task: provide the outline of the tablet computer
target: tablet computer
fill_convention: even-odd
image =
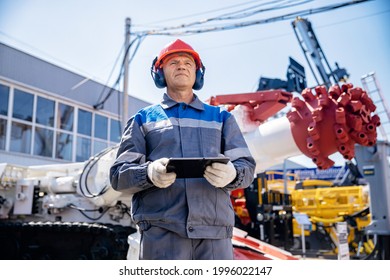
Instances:
[[[167,172],[175,172],[178,178],[202,178],[205,170],[207,166],[213,164],[211,163],[217,162],[227,164],[230,159],[227,157],[193,157],[191,158],[170,158],[167,165]]]

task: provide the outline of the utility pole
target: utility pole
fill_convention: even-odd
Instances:
[[[130,34],[131,20],[130,18],[126,18],[125,23],[125,48],[124,69],[123,90],[123,101],[121,127],[122,131],[122,133],[126,125],[128,118],[128,83],[129,67],[130,39]]]

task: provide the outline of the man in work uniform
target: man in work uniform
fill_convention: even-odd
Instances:
[[[204,68],[198,53],[188,44],[178,39],[166,46],[155,59],[152,66],[152,75],[157,88],[168,88],[160,104],[149,106],[142,109],[129,119],[122,137],[116,160],[110,171],[111,185],[118,191],[125,190],[133,194],[132,207],[132,218],[138,226],[141,233],[140,259],[180,259],[184,260],[197,259],[233,259],[233,248],[231,240],[234,223],[234,213],[230,199],[229,191],[249,186],[254,177],[255,163],[238,126],[233,116],[224,109],[201,102],[193,92],[202,88],[203,84]],[[169,157],[218,157],[227,157],[231,160],[226,164],[216,162],[207,167],[202,178],[176,178],[176,173],[167,171],[166,167]]]

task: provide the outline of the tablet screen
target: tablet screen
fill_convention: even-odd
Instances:
[[[170,158],[167,167],[167,172],[174,172],[177,174],[177,178],[202,178],[206,167],[214,162],[218,162],[226,164],[230,159],[226,157],[206,157],[204,158],[201,157],[197,158]]]

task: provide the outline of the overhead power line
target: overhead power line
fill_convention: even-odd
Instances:
[[[129,61],[131,63],[141,43],[147,36],[158,35],[172,36],[198,34],[203,33],[229,30],[274,22],[293,19],[299,16],[301,17],[330,11],[352,5],[358,4],[373,0],[357,0],[334,4],[312,9],[307,9],[293,12],[271,17],[264,19],[254,20],[243,22],[232,23],[211,27],[194,28],[194,27],[201,26],[214,21],[222,21],[235,20],[249,17],[258,14],[271,11],[278,10],[308,3],[313,0],[274,0],[268,2],[252,6],[247,8],[206,19],[176,26],[164,27],[159,29],[131,32],[132,35],[137,37],[130,43],[123,57],[125,58],[127,54],[135,43],[137,43]],[[125,60],[123,58],[118,77],[114,84],[110,89],[110,90],[102,100],[93,106],[96,109],[102,109],[105,103],[112,94],[122,78]],[[267,8],[257,9],[261,6],[268,5],[275,4],[275,5]]]
[[[210,20],[210,21],[221,20],[226,20],[239,19],[252,16],[260,13],[272,11],[289,8],[300,5],[305,4],[309,2],[312,2],[314,0],[291,0],[286,3],[279,3],[279,4],[272,7],[265,8],[254,10],[250,10],[252,9],[260,7],[265,5],[265,3],[262,5],[257,5],[243,10],[230,13],[211,19]]]
[[[160,32],[168,30],[180,29],[192,27],[202,25],[216,21],[225,21],[229,20],[245,18],[261,13],[282,9],[304,4],[305,4],[314,0],[275,0],[259,4],[239,10],[219,15],[219,16],[208,18],[185,24],[181,24],[177,26],[167,27],[163,27],[147,32]],[[266,8],[259,9],[257,8],[272,5],[270,4],[274,5]]]
[[[217,20],[221,20],[221,16],[180,25],[178,26],[166,27],[159,29],[154,30],[138,31],[133,33],[133,35],[143,36],[156,35],[174,36],[183,35],[187,35],[203,33],[220,31],[229,30],[274,22],[293,19],[299,16],[304,16],[326,12],[345,7],[352,5],[358,4],[373,0],[355,0],[347,2],[334,4],[317,8],[311,9],[307,9],[293,12],[264,19],[247,21],[245,22],[232,23],[219,26],[210,27],[194,29],[187,29],[194,26],[201,25],[213,21]],[[241,14],[240,18],[245,17],[251,16],[254,14]],[[256,12],[259,13],[264,12],[262,9]],[[185,29],[180,31],[173,31],[179,29]],[[286,7],[286,5],[278,8]],[[276,7],[272,8],[276,10]]]
[[[265,0],[258,0],[256,1],[251,1],[240,3],[233,5],[225,7],[221,7],[217,9],[209,10],[188,15],[181,16],[173,18],[165,19],[152,22],[146,24],[138,25],[132,25],[135,27],[140,27],[154,24],[159,23],[165,22],[182,19],[189,18],[196,16],[208,14],[216,12],[219,12],[223,10],[227,10],[232,8],[245,6],[245,5],[249,4],[253,4],[255,2],[262,2]],[[271,3],[285,1],[283,0],[276,0],[268,2],[262,4],[262,5],[269,4]]]

